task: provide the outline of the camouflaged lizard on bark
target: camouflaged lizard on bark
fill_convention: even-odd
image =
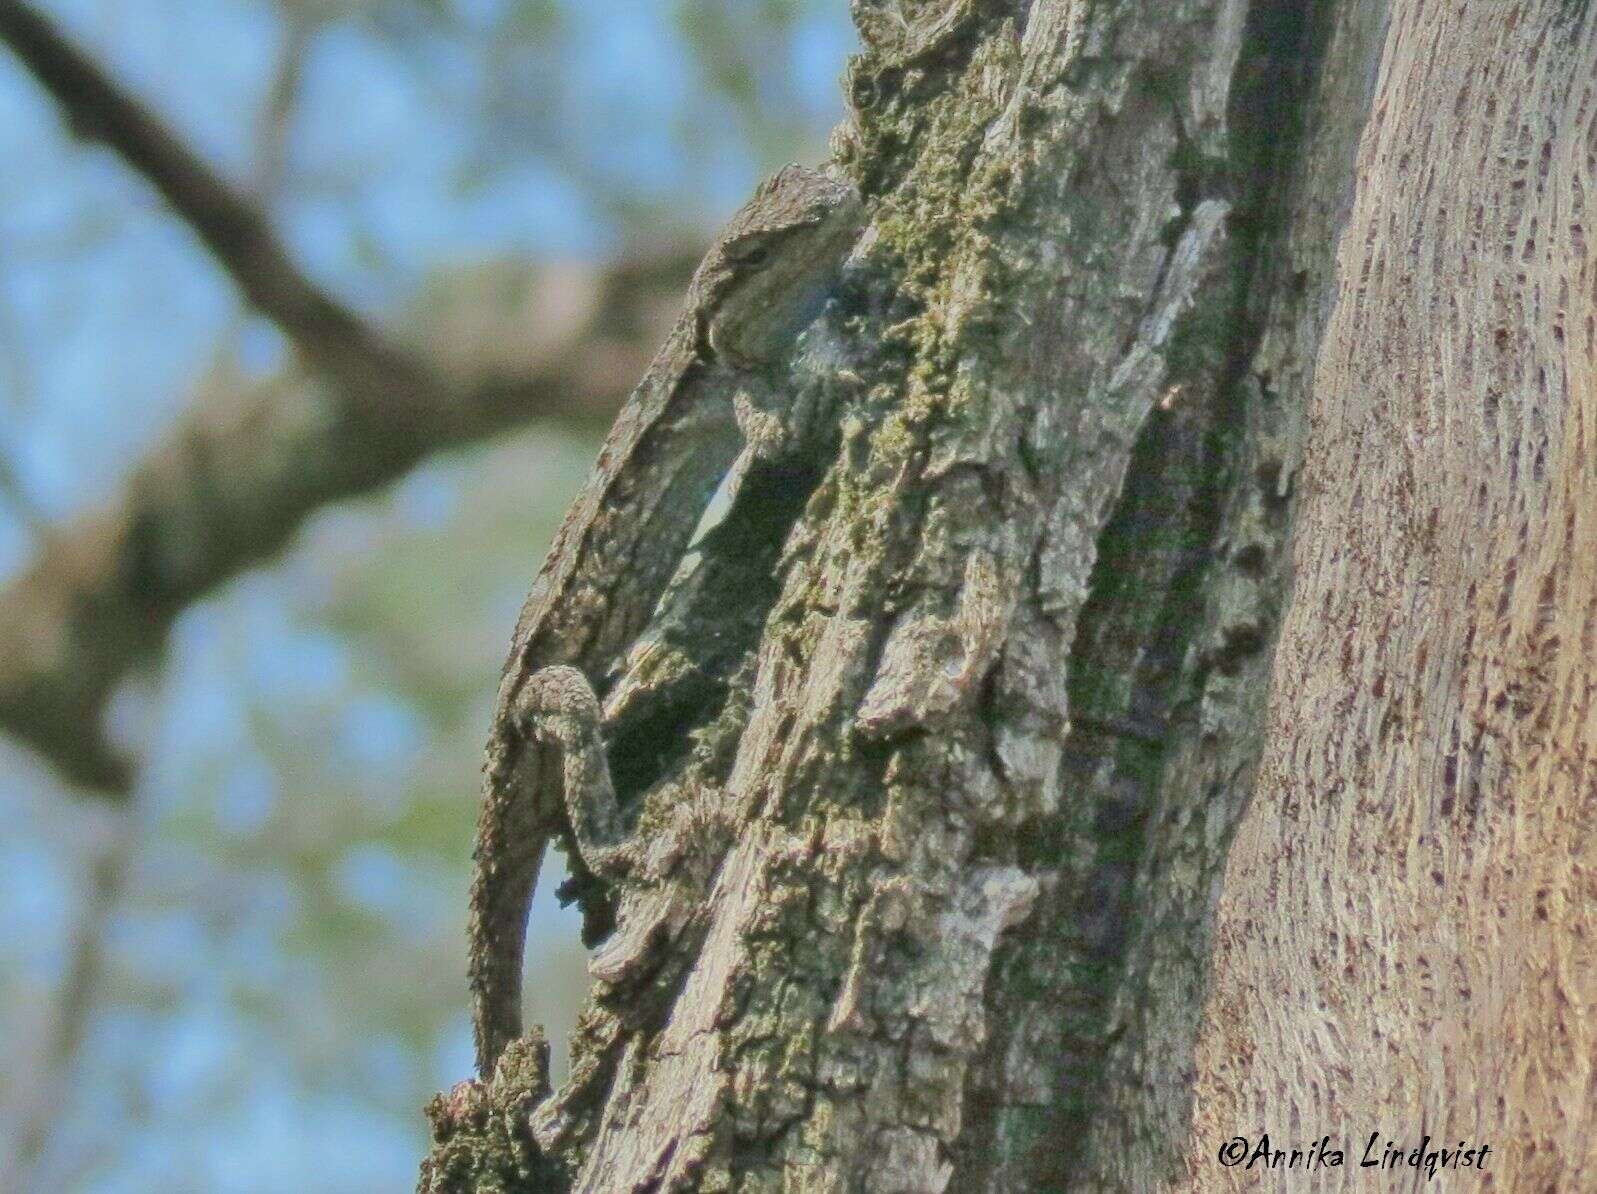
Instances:
[[[506,1045],[521,1034],[521,973],[527,913],[549,838],[563,833],[591,873],[607,879],[617,874],[625,822],[610,779],[599,696],[627,648],[643,630],[685,553],[711,495],[743,457],[762,452],[783,418],[780,372],[802,330],[818,315],[864,222],[861,202],[850,184],[791,165],[766,181],[730,222],[694,274],[679,321],[613,426],[590,479],[566,516],[521,613],[501,683],[489,744],[470,905],[470,973],[478,1071],[487,1081]]]

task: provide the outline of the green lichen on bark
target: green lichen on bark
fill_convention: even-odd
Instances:
[[[1351,147],[1362,119],[1364,64],[1381,6],[1251,4],[1228,100],[1227,139],[1208,146],[1196,169],[1211,170],[1237,195],[1232,224],[1237,246],[1232,278],[1236,327],[1224,417],[1214,431],[1225,468],[1212,495],[1215,524],[1210,551],[1186,602],[1187,656],[1171,690],[1173,725],[1156,783],[1139,801],[1140,864],[1129,893],[1134,915],[1103,1014],[1111,1039],[1086,1076],[1090,1084],[1080,1112],[1059,1125],[1060,1136],[1076,1143],[1064,1173],[1079,1185],[1106,1189],[1170,1174],[1185,1137],[1192,1041],[1203,997],[1210,901],[1231,831],[1248,795],[1261,744],[1260,730],[1271,643],[1287,589],[1286,558],[1293,466],[1331,267],[1336,206],[1351,178]]]
[[[1170,747],[1196,728],[1203,693],[1216,669],[1236,677],[1239,658],[1266,647],[1279,603],[1282,522],[1261,535],[1245,532],[1255,509],[1260,426],[1274,418],[1249,370],[1272,291],[1285,271],[1267,271],[1261,286],[1258,266],[1270,228],[1282,217],[1276,189],[1292,161],[1290,131],[1299,119],[1300,83],[1314,59],[1300,43],[1303,29],[1260,4],[1252,10],[1231,87],[1231,118],[1222,126],[1196,128],[1175,98],[1190,93],[1189,62],[1143,63],[1133,74],[1143,95],[1173,105],[1175,143],[1168,156],[1179,213],[1166,225],[1165,242],[1173,246],[1204,199],[1222,198],[1231,206],[1229,266],[1217,272],[1202,301],[1176,323],[1163,349],[1167,385],[1161,405],[1144,426],[1118,507],[1099,536],[1090,599],[1082,610],[1070,661],[1072,734],[1067,748],[1066,785],[1076,796],[1037,837],[1061,880],[1039,920],[1040,933],[1001,952],[990,991],[995,1019],[1005,1025],[994,1054],[1021,1048],[1053,1059],[1048,1101],[993,1109],[979,1130],[997,1154],[973,1152],[963,1178],[995,1189],[1017,1180],[1036,1190],[1075,1187],[1087,1128],[1102,1121],[1105,1054],[1128,1030],[1118,1006],[1127,944],[1142,931],[1135,883],[1145,855],[1147,825],[1159,806],[1202,804],[1215,794],[1209,787],[1166,789]],[[1248,613],[1213,605],[1232,602],[1233,567],[1247,569]],[[994,1105],[993,1099],[979,1074],[971,1086],[972,1103]],[[1226,779],[1240,790],[1246,769],[1239,764]],[[1233,794],[1223,804],[1234,813],[1240,798]],[[1258,110],[1261,91],[1275,100]],[[1261,504],[1279,507],[1272,492]]]
[[[426,1110],[433,1142],[422,1164],[417,1194],[555,1194],[566,1187],[562,1174],[541,1155],[530,1134],[531,1111],[549,1095],[548,1046],[540,1028],[531,1033],[507,1046],[490,1083],[472,1080],[458,1084],[446,1095],[436,1095]]]
[[[1018,31],[1007,5],[970,3],[937,46],[906,63],[897,44],[872,44],[869,24],[861,27],[868,48],[851,62],[845,85],[852,106],[851,119],[835,140],[840,160],[873,200],[874,239],[867,264],[886,300],[879,332],[885,349],[901,354],[905,363],[891,410],[875,430],[872,448],[884,473],[906,464],[936,421],[972,395],[960,382],[956,368],[975,339],[992,335],[1000,325],[1003,287],[990,276],[989,231],[1002,217],[1008,202],[1008,164],[980,155],[984,137],[1002,111],[1019,65]]]
[[[1253,218],[1229,140],[1223,101],[1238,47],[1217,41],[1227,0],[1186,0],[1166,6],[965,0],[857,0],[863,44],[845,83],[851,111],[834,149],[867,198],[873,224],[838,302],[811,339],[808,360],[837,434],[812,443],[815,486],[762,541],[780,544],[776,590],[739,614],[762,629],[731,678],[725,707],[685,714],[679,733],[717,741],[712,766],[690,748],[648,794],[642,826],[665,825],[665,802],[692,793],[719,806],[696,916],[647,983],[597,990],[574,1043],[574,1079],[539,1112],[544,1145],[583,1190],[621,1179],[674,1190],[1050,1189],[1093,1115],[1135,915],[1130,894],[1166,764],[1165,722],[1203,683],[1202,577],[1222,554],[1217,529],[1258,478],[1238,440],[1265,390],[1244,380],[1256,297],[1228,211]]]

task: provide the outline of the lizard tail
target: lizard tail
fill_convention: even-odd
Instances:
[[[484,1081],[491,1080],[496,1063],[507,1045],[521,1035],[521,1004],[523,957],[528,914],[548,838],[530,823],[530,799],[486,801],[474,853],[474,871],[470,899],[469,936],[469,967],[473,1024],[478,1074]]]

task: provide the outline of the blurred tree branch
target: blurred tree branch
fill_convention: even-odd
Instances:
[[[15,1116],[14,1147],[7,1167],[15,1174],[17,1190],[37,1188],[37,1171],[50,1146],[59,1117],[58,1106],[78,1065],[90,1017],[99,1002],[101,983],[105,975],[106,936],[123,900],[135,847],[138,823],[132,801],[117,807],[109,844],[102,845],[90,859],[87,890],[67,947],[68,963],[60,994],[43,1034],[45,1042],[36,1070],[21,1087],[26,1093]],[[286,171],[288,136],[297,106],[307,53],[318,24],[310,12],[294,5],[285,8],[286,31],[255,132],[250,191],[258,203],[269,205],[280,188]],[[234,359],[248,313],[241,308],[225,334],[222,351]]]
[[[304,367],[220,397],[205,397],[133,473],[114,502],[51,535],[29,567],[0,593],[0,726],[42,753],[73,782],[117,799],[127,796],[132,773],[100,727],[105,702],[130,669],[156,652],[177,614],[215,585],[274,554],[317,507],[390,483],[432,451],[473,441],[535,418],[607,419],[643,368],[697,256],[678,249],[604,268],[569,266],[543,270],[523,308],[537,313],[537,325],[518,327],[513,359],[462,360],[460,313],[427,311],[433,344],[423,330],[412,343],[389,338],[316,286],[295,266],[260,211],[28,4],[0,0],[0,36],[52,97],[76,134],[107,144],[150,183],[209,249],[249,302],[287,336]]]
[[[0,1190],[26,1191],[41,1188],[33,1179],[60,1117],[68,1082],[77,1063],[89,1020],[106,967],[106,941],[109,928],[120,906],[139,832],[138,819],[130,807],[122,807],[89,858],[86,891],[67,947],[68,965],[49,1021],[43,1028],[44,1045],[35,1071],[20,1086],[15,1105],[10,1108],[14,1121],[12,1153],[7,1162],[11,1185],[0,1182]]]
[[[285,24],[284,43],[278,55],[255,131],[251,191],[265,204],[275,198],[287,172],[289,138],[305,73],[305,65],[311,43],[319,27],[317,16],[313,10],[296,4],[286,4],[281,7]]]
[[[105,144],[145,178],[208,248],[254,307],[278,325],[313,367],[334,381],[351,410],[375,421],[409,416],[423,422],[440,406],[442,383],[419,361],[386,340],[355,313],[312,283],[291,261],[262,212],[200,159],[150,110],[111,79],[95,62],[65,39],[47,18],[19,0],[0,3],[0,37],[57,103],[74,134]]]

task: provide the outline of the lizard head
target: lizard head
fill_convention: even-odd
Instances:
[[[705,335],[714,354],[737,367],[754,367],[781,357],[801,330],[818,315],[845,256],[865,225],[864,206],[849,183],[791,164],[766,180],[730,222],[696,274],[694,284],[705,318]]]

